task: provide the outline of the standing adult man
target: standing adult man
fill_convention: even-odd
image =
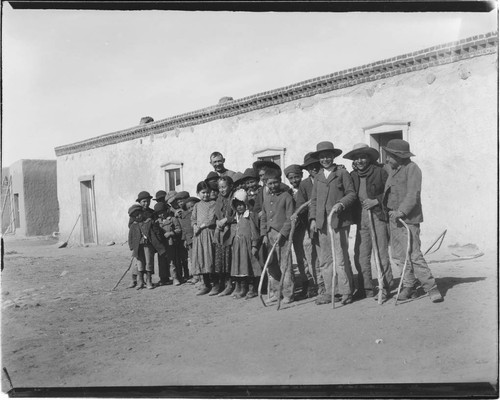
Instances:
[[[225,159],[221,153],[216,151],[217,152],[213,152],[210,156],[210,163],[214,169],[215,172],[220,176],[227,176],[234,180],[234,176],[235,172],[227,169],[224,167]]]
[[[372,250],[372,238],[370,225],[373,223],[375,238],[380,256],[383,285],[382,298],[384,302],[389,296],[391,283],[393,279],[388,249],[389,237],[387,218],[382,207],[385,185],[388,175],[387,171],[377,164],[379,152],[365,143],[355,144],[352,150],[344,155],[345,159],[353,160],[355,168],[350,174],[353,180],[355,191],[358,197],[353,206],[353,219],[357,226],[357,230],[354,251],[354,261],[358,274],[358,288],[355,297],[359,299],[375,296],[372,280],[371,254]],[[370,210],[373,217],[371,223],[368,211]]]
[[[421,200],[421,189],[422,173],[417,164],[409,159],[415,155],[410,152],[409,143],[401,139],[394,139],[388,142],[387,147],[383,147],[387,154],[387,162],[392,169],[385,186],[384,204],[389,211],[390,224],[391,246],[393,257],[397,259],[398,265],[401,269],[407,253],[410,255],[405,273],[401,278],[403,282],[403,288],[397,300],[405,300],[416,297],[415,285],[418,278],[424,290],[429,294],[431,302],[442,302],[443,298],[437,287],[436,283],[420,249],[420,224],[423,220]],[[407,224],[410,236],[409,249],[406,249],[408,243],[407,238],[408,234],[406,228],[399,220],[400,219]]]

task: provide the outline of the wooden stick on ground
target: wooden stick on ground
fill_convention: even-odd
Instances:
[[[288,240],[289,242],[286,251],[285,258],[288,258],[290,255],[293,243],[293,237],[295,230],[298,216],[302,210],[309,206],[310,200],[300,206],[292,215],[290,219],[291,219],[291,228]],[[286,269],[282,272],[279,285],[278,294],[278,301],[277,310],[279,310],[281,305],[281,297],[282,291],[285,275],[288,271],[289,266],[287,263]]]
[[[271,249],[266,260],[265,264],[260,277],[258,288],[258,294],[260,299],[265,307],[267,307],[267,305],[264,300],[261,291],[264,277],[267,272],[268,266],[271,259],[273,255],[275,248],[278,244],[278,240],[276,240]]]
[[[332,221],[334,213],[335,208],[333,207],[328,216],[327,222],[328,226],[328,230],[330,237],[330,241],[332,253],[332,264],[333,269],[332,274],[332,286],[331,290],[332,304],[332,308],[335,309],[335,298],[336,264],[336,257],[334,239],[334,232],[332,226]]]
[[[397,303],[401,288],[403,281],[405,271],[408,261],[412,262],[411,261],[410,257],[411,235],[409,228],[405,222],[401,219],[400,218],[396,219],[399,220],[407,230],[407,244],[406,255],[405,260],[398,287],[398,289],[396,297],[395,305],[397,305]]]
[[[125,276],[130,269],[134,260],[134,257],[131,257],[131,259],[130,263],[128,267],[116,284],[113,288],[112,291],[116,289],[116,288]]]
[[[373,215],[370,209],[367,209],[368,213],[370,229],[372,244],[372,249],[374,256],[376,265],[377,273],[377,277],[379,289],[378,294],[378,304],[381,305],[382,303],[383,285],[383,281],[381,267],[380,255],[376,238],[376,234],[374,226]]]

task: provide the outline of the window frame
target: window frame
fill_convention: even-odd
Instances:
[[[179,161],[173,161],[160,165],[163,172],[163,175],[165,191],[169,192],[170,191],[184,191],[184,173],[183,169],[184,163]],[[178,169],[179,171],[180,183],[179,188],[170,188],[167,179],[168,172],[177,170]]]

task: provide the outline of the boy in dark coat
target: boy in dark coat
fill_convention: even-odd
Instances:
[[[353,219],[357,226],[356,238],[354,252],[354,261],[358,274],[358,289],[356,293],[356,298],[375,297],[374,289],[372,281],[372,268],[371,264],[372,244],[372,238],[370,224],[373,223],[373,228],[375,232],[375,238],[380,256],[383,285],[379,290],[383,290],[382,295],[383,300],[387,299],[390,293],[390,286],[393,278],[388,250],[389,237],[388,224],[382,205],[385,185],[388,175],[385,169],[377,164],[379,152],[366,144],[362,143],[355,145],[351,151],[344,155],[345,159],[353,160],[355,168],[350,174],[353,180],[355,190],[358,197],[353,205]],[[372,211],[372,223],[369,218],[368,210]]]
[[[337,277],[338,293],[342,295],[342,304],[348,304],[352,302],[353,278],[348,251],[348,244],[350,225],[352,224],[351,207],[356,198],[352,179],[345,169],[333,163],[335,157],[341,154],[342,150],[334,148],[333,143],[327,141],[317,144],[317,151],[311,154],[314,157],[318,158],[323,168],[315,178],[309,210],[310,228],[313,234],[317,231],[320,248],[320,265],[325,284],[325,293],[317,298],[316,304],[327,304],[334,300],[331,295],[333,271],[333,259],[330,234],[328,227],[328,215],[333,210],[333,216],[331,224],[335,249],[335,261]]]
[[[422,173],[417,164],[409,159],[415,155],[410,152],[409,142],[399,139],[392,139],[385,148],[387,164],[392,168],[386,183],[384,195],[384,204],[388,210],[391,239],[391,247],[394,258],[398,260],[398,265],[401,269],[406,256],[407,238],[407,230],[398,219],[402,220],[407,224],[411,236],[409,253],[410,259],[403,277],[403,288],[397,300],[405,300],[416,297],[415,285],[418,278],[424,290],[429,294],[431,302],[441,302],[443,299],[430,270],[424,258],[420,248],[420,224],[423,220],[421,200],[421,189]]]

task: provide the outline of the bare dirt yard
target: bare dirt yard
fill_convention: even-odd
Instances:
[[[498,387],[498,320],[497,253],[492,251],[479,258],[429,264],[446,301],[434,305],[427,296],[395,306],[393,298],[381,306],[371,299],[365,299],[346,306],[316,305],[309,299],[286,305],[278,312],[275,306],[264,308],[259,299],[237,300],[227,297],[196,296],[192,285],[164,286],[149,290],[125,289],[131,280],[128,274],[116,290],[110,291],[129,264],[130,254],[126,245],[58,248],[55,241],[41,238],[25,240],[6,237],[2,276],[2,365],[8,370],[14,387],[154,386],[159,385],[292,385],[388,383],[488,382]],[[428,261],[451,258],[447,248],[429,257]],[[2,374],[2,391],[9,391],[10,384]]]

